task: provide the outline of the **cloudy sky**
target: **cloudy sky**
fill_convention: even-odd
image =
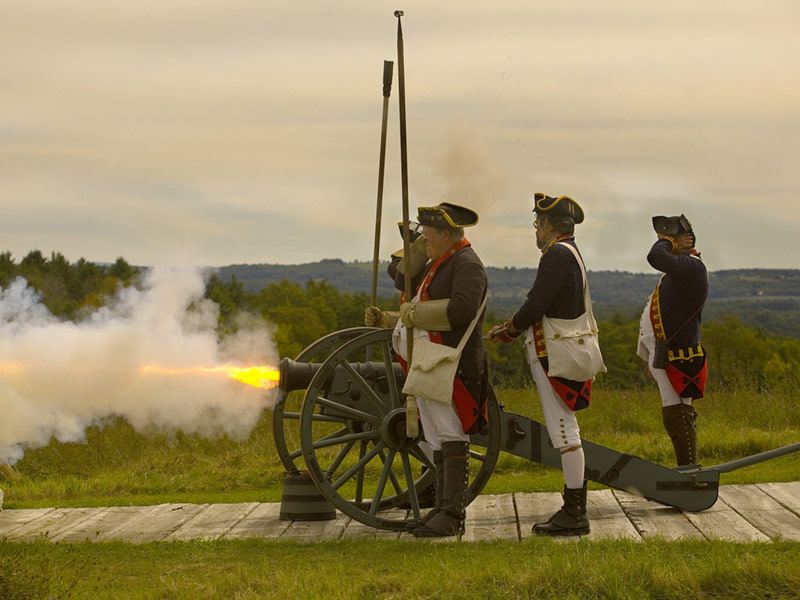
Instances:
[[[395,9],[403,9],[411,207],[452,200],[478,209],[482,220],[468,235],[486,265],[531,266],[537,262],[530,214],[533,192],[574,196],[589,216],[577,235],[590,269],[649,270],[644,257],[652,240],[651,215],[685,213],[693,222],[709,269],[800,266],[800,4],[795,0],[673,0],[657,3],[629,0],[496,0],[492,2],[243,0],[141,0],[125,3],[96,0],[4,0],[0,24],[0,247],[20,259],[32,249],[107,262],[121,256],[139,265],[224,265],[234,263],[302,263],[327,258],[371,260],[377,193],[383,60],[397,60]],[[382,243],[384,258],[401,243],[395,224],[401,214],[398,101],[396,76],[390,106]]]

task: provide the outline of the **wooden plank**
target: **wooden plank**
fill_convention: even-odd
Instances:
[[[281,502],[262,503],[257,506],[222,536],[226,539],[234,539],[252,537],[271,539],[279,538],[290,525],[292,521],[283,521],[279,520]]]
[[[397,539],[405,532],[398,530],[377,529],[362,523],[354,519],[351,519],[342,535],[343,539],[365,538],[370,539]],[[379,511],[377,516],[395,521],[405,520],[408,516],[409,511],[405,509],[396,508],[386,511]]]
[[[32,541],[42,536],[52,540],[56,536],[64,532],[97,514],[101,513],[106,509],[101,507],[93,508],[63,508],[57,509],[38,519],[14,530],[9,534],[8,539],[18,541]]]
[[[54,508],[45,508],[41,509],[24,509],[4,510],[0,515],[0,538],[4,537],[15,529],[42,517],[55,510]]]
[[[177,529],[164,538],[167,541],[196,539],[211,540],[219,538],[231,529],[258,506],[259,502],[251,502],[247,503],[226,503],[206,505],[204,509],[185,522]]]
[[[103,528],[100,524],[107,515],[117,507],[102,507],[90,513],[83,519],[68,528],[61,530],[50,537],[50,541],[57,542],[65,542],[94,541],[100,534]],[[148,507],[139,507],[142,508],[150,508]]]
[[[798,516],[800,516],[800,481],[796,482],[766,483],[756,484],[758,488],[765,492],[778,502]]]
[[[162,539],[171,533],[195,514],[203,509],[205,505],[200,505],[184,503],[178,504],[167,503],[155,506],[146,515],[137,515],[132,519],[127,520],[113,530],[98,537],[102,540],[115,539],[133,542],[139,542],[156,541]]]
[[[475,541],[512,540],[516,541],[520,539],[513,496],[509,494],[501,495],[478,495],[467,508],[466,514],[465,533],[461,540],[467,542]]]
[[[614,490],[613,494],[620,504],[625,513],[640,535],[644,538],[660,537],[667,540],[692,539],[703,539],[703,535],[679,509],[662,505],[622,491]]]
[[[332,540],[341,538],[351,519],[337,510],[335,519],[323,521],[292,521],[290,526],[281,534],[281,539],[290,539],[298,541],[309,542],[328,540]]]
[[[684,514],[701,533],[708,539],[714,539],[744,542],[769,542],[770,538],[760,531],[723,501],[717,501],[712,507],[701,512],[685,512]]]
[[[532,528],[535,523],[545,522],[563,506],[563,499],[561,493],[514,493],[513,495],[517,511],[520,535],[523,540],[533,535]],[[572,542],[579,541],[580,536],[562,536],[551,538],[560,542]]]
[[[755,485],[732,485],[728,486],[721,486],[720,497],[723,501],[763,533],[773,539],[780,537],[790,540],[800,541],[800,518],[762,490]]]
[[[114,531],[130,523],[144,518],[159,507],[155,506],[119,506],[117,507],[108,507],[107,511],[97,514],[59,537],[56,541],[82,541],[87,539],[97,541],[108,539]]]
[[[610,489],[590,490],[587,494],[587,513],[590,523],[590,533],[584,538],[594,540],[611,538],[641,540],[641,537],[625,513]]]

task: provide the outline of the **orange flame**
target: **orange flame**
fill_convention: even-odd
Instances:
[[[277,385],[279,378],[279,371],[269,366],[238,367],[229,365],[224,365],[212,367],[196,367],[176,369],[161,367],[154,365],[145,365],[140,369],[143,374],[190,375],[216,375],[221,374],[251,386],[263,389],[269,389]]]

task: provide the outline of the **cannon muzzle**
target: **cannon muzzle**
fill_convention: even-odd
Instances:
[[[285,392],[307,389],[312,379],[320,369],[323,363],[313,363],[297,362],[287,357],[282,359],[279,364],[279,388]],[[351,367],[362,377],[366,380],[388,388],[386,381],[386,367],[384,362],[368,362],[366,363],[350,363]],[[399,363],[392,363],[395,380],[402,386],[405,375]],[[346,374],[344,367],[339,364],[330,379],[336,374]]]

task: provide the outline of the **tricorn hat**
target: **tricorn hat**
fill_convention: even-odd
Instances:
[[[560,217],[571,217],[576,225],[584,222],[584,214],[583,210],[578,203],[568,196],[551,197],[543,193],[536,192],[534,198],[534,207],[533,212],[547,216]]]
[[[479,219],[478,214],[474,211],[468,208],[447,202],[443,202],[438,205],[431,207],[418,207],[418,221],[420,225],[446,229],[462,228],[476,225]]]
[[[693,233],[691,222],[682,214],[679,216],[656,216],[652,217],[653,228],[658,233],[666,235],[676,235],[688,233]]]

